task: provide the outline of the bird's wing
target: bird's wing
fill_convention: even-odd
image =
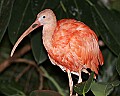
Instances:
[[[102,65],[103,63],[103,59],[102,54],[99,48],[98,41],[98,39],[96,35],[89,27],[84,24],[80,22],[78,22],[80,26],[77,26],[76,30],[69,43],[70,47],[70,50],[76,55],[78,60],[77,61],[81,60],[83,64],[84,64],[86,68],[90,68],[93,71],[98,74],[98,68],[99,64]]]
[[[80,69],[79,67],[89,68],[96,73],[98,73],[97,69],[99,64],[103,64],[103,58],[101,53],[99,49],[97,36],[96,35],[90,28],[83,23],[72,19],[63,19],[58,22],[58,25],[54,33],[53,37],[53,41],[52,43],[54,47],[56,47],[59,52],[59,55],[56,55],[56,61],[61,61],[58,63],[60,63],[67,67],[72,68],[69,70],[75,71],[79,71],[76,69]],[[61,56],[60,54],[61,52]]]
[[[94,36],[95,35],[90,34],[89,31],[85,30],[84,31],[82,30],[78,30],[77,34],[76,32],[75,34],[71,39],[69,43],[70,49],[69,47],[70,51],[72,51],[75,58],[76,55],[76,61],[79,61],[75,64],[79,64],[84,65],[85,68],[89,68],[97,73],[97,71],[99,63],[99,58],[98,60],[99,52],[99,48],[98,43]],[[79,63],[80,62],[82,63]]]

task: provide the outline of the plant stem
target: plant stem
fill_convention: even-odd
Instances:
[[[85,96],[85,93],[83,91],[83,96]]]

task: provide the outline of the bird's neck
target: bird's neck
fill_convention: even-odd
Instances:
[[[53,50],[52,41],[52,37],[54,33],[56,27],[56,23],[49,25],[44,25],[43,28],[43,34],[42,39],[43,37],[43,42],[44,46],[47,51]]]

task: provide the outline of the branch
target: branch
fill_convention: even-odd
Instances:
[[[18,50],[12,57],[10,57],[4,61],[4,62],[0,64],[0,74],[2,72],[8,67],[19,57],[20,57],[26,53],[31,50],[31,46],[29,45],[25,45],[22,49]]]
[[[43,75],[43,71],[39,68],[35,62],[30,60],[18,58],[19,59],[14,60],[14,62],[18,62],[21,63],[19,62],[24,63],[34,66],[37,70],[37,71]]]
[[[18,58],[19,59],[14,60],[14,62],[19,62],[20,64],[20,62],[28,64],[28,66],[16,77],[16,81],[17,81],[21,78],[24,73],[28,71],[31,66],[34,66],[38,72],[40,77],[39,78],[40,82],[39,89],[42,89],[43,87],[43,78],[44,74],[42,70],[39,68],[35,62],[30,60]]]
[[[31,49],[30,45],[25,45],[22,49],[18,50],[12,57],[10,57],[2,63],[0,65],[0,72],[2,72],[13,63],[15,62],[19,62],[20,64],[20,62],[28,64],[28,68],[27,66],[17,77],[16,80],[20,80],[18,79],[21,78],[22,75],[29,70],[29,66],[34,66],[36,68],[40,75],[40,79],[39,79],[41,82],[39,88],[42,89],[43,83],[43,77],[47,77],[55,86],[61,94],[64,94],[63,91],[57,83],[46,71],[43,67],[41,67],[39,68],[35,62],[30,60],[18,58],[20,57],[26,53],[31,50]]]
[[[15,81],[18,82],[19,79],[31,68],[31,65],[27,65],[29,66],[25,67],[25,69],[16,77]]]
[[[66,95],[64,94],[63,90],[59,85],[47,72],[42,66],[38,67],[36,63],[33,61],[25,59],[19,59],[21,58],[17,59],[16,58],[15,62],[20,62],[18,63],[23,62],[30,65],[34,66],[36,68],[40,75],[40,82],[41,82],[39,86],[39,89],[42,89],[43,87],[43,76],[47,78],[54,84],[58,91],[60,93],[64,96]],[[26,70],[27,66],[24,71],[23,69],[23,72],[22,71],[20,76],[24,74],[23,73],[25,73],[27,69]],[[28,67],[29,67],[29,66],[28,65]]]

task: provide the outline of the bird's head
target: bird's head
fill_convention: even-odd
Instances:
[[[46,9],[42,11],[37,15],[37,20],[39,21],[41,25],[51,24],[51,22],[56,22],[56,19],[55,15],[52,10],[48,9]]]
[[[42,26],[47,25],[52,23],[50,22],[55,23],[56,23],[56,18],[52,10],[48,9],[46,9],[42,11],[37,15],[37,18],[33,24],[22,34],[15,44],[11,52],[11,56],[12,56],[15,50],[18,45],[23,39],[25,37],[34,30],[39,27]]]

